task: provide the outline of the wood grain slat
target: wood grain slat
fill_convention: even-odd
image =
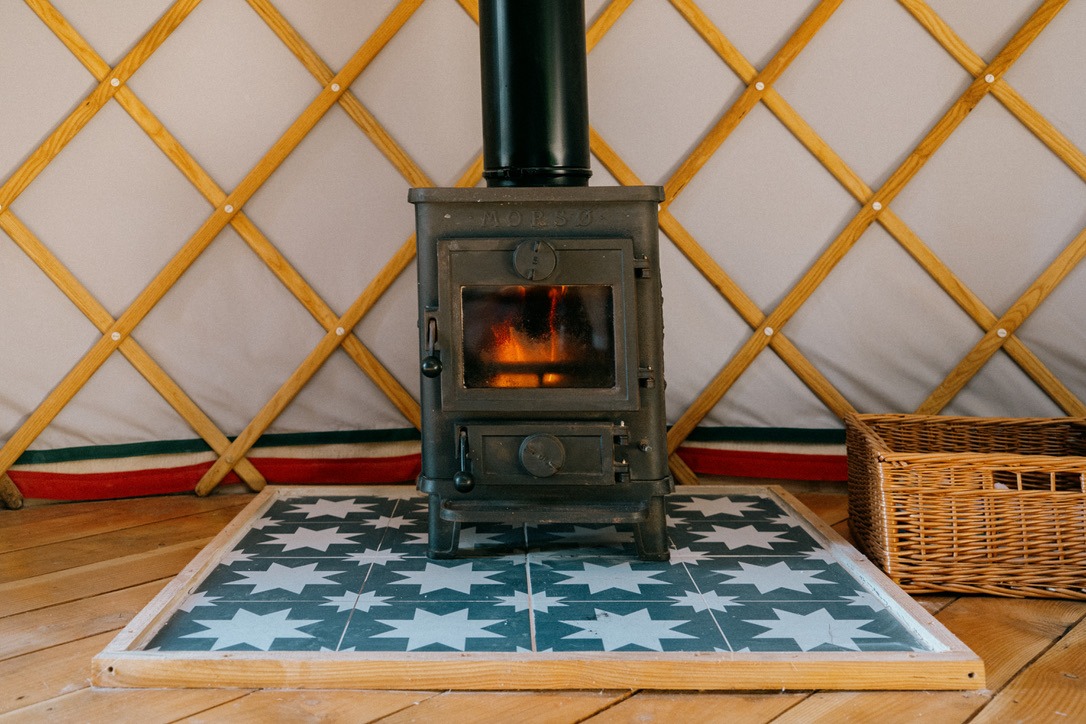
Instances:
[[[119,557],[153,550],[181,542],[206,538],[234,518],[244,506],[236,505],[217,509],[204,513],[128,527],[110,532],[69,539],[52,544],[23,549],[0,555],[0,584],[100,562]]]
[[[112,631],[102,633],[58,644],[49,648],[0,661],[0,714],[21,710],[20,716],[25,716],[25,709],[38,703],[53,699],[62,693],[69,693],[90,686],[88,661],[106,646],[114,635]]]
[[[203,690],[169,689],[127,692],[82,688],[74,692],[42,702],[18,711],[18,717],[28,722],[52,721],[65,722],[137,721],[141,724],[168,724],[188,715],[198,713],[244,696],[246,691],[233,689]]]
[[[105,632],[116,631],[124,627],[169,580],[163,579],[84,599],[17,614],[0,619],[0,661]]]
[[[53,605],[82,599],[177,575],[212,538],[208,537],[166,546],[147,552],[105,560],[97,563],[0,584],[0,618]]]
[[[1086,619],[1084,619],[1024,671],[1012,680],[973,721],[984,724],[1013,721],[1086,721]]]
[[[777,717],[808,697],[807,693],[743,693],[725,694],[709,692],[651,692],[641,691],[594,716],[587,721],[593,724],[625,724],[633,722],[668,724],[683,722],[696,722],[700,724],[751,724],[774,721]]]
[[[121,511],[115,516],[104,516],[92,506],[77,504],[70,506],[45,506],[23,512],[42,514],[28,515],[21,521],[22,514],[3,520],[0,530],[4,530],[4,537],[0,544],[0,554],[67,541],[85,539],[90,536],[105,534],[172,519],[205,513],[225,508],[237,511],[249,497],[231,495],[212,498],[198,498],[191,496],[165,498],[157,497],[135,499],[137,505]]]
[[[381,720],[402,710],[407,710],[436,695],[432,692],[359,691],[330,691],[310,692],[261,690],[244,695],[221,704],[176,720],[190,724],[215,724],[225,721],[269,722],[324,721],[350,722],[357,724]]]
[[[382,720],[382,724],[406,724],[410,722],[440,721],[505,722],[515,721],[519,724],[563,724],[567,722],[581,721],[625,698],[630,693],[611,691],[568,691],[557,693],[529,692],[448,692],[427,699],[414,706],[404,709]]]
[[[102,515],[103,502],[97,500],[41,504],[25,507],[16,514],[0,516],[0,531],[4,532],[3,550],[9,551],[41,544],[83,537],[87,535],[147,523],[148,518],[162,520],[241,504],[251,496],[247,494],[225,493],[207,498],[199,498],[189,495],[154,496],[126,499],[123,505],[117,505],[116,515]],[[25,535],[29,540],[16,540]],[[89,534],[84,526],[91,526]]]

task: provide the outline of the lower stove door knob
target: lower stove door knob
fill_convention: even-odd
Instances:
[[[458,492],[465,493],[470,492],[475,486],[475,482],[474,478],[470,473],[463,471],[458,471],[453,476],[453,485]]]

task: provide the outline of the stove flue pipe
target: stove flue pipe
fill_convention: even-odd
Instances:
[[[484,151],[484,176],[489,187],[526,186],[587,186],[590,171],[584,0],[479,0]]]

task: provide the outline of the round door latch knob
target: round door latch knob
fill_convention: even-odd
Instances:
[[[442,363],[437,357],[431,355],[422,359],[420,367],[423,375],[430,378],[434,378],[441,374],[442,370]]]
[[[519,453],[520,462],[531,475],[542,478],[554,475],[561,469],[565,462],[566,452],[561,440],[553,435],[541,433],[527,436],[520,446]]]
[[[465,493],[470,492],[475,486],[475,482],[474,478],[470,473],[463,471],[459,471],[453,475],[453,485],[458,492]]]

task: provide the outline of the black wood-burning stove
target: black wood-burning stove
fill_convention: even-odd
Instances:
[[[429,555],[438,559],[456,556],[461,522],[511,522],[633,523],[640,557],[660,561],[668,556],[663,498],[673,487],[667,466],[657,214],[663,191],[658,187],[588,187],[589,161],[583,0],[481,0],[480,13],[486,188],[418,188],[409,193],[417,212],[422,424],[422,470],[417,487],[429,496]]]

